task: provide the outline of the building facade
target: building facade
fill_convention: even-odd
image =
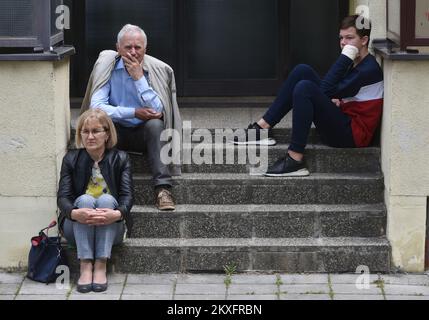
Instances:
[[[71,29],[65,33],[66,41],[76,46],[76,54],[71,58],[59,55],[48,59],[28,59],[22,56],[10,59],[5,55],[0,55],[0,106],[2,110],[0,133],[0,164],[1,172],[0,203],[0,268],[22,267],[26,265],[30,237],[56,216],[56,191],[61,160],[66,151],[70,135],[70,97],[82,97],[91,68],[100,50],[114,48],[117,32],[124,23],[137,24],[144,28],[149,38],[148,53],[161,59],[172,65],[176,72],[179,95],[183,97],[206,97],[273,96],[282,80],[293,67],[300,63],[312,64],[322,75],[338,55],[338,23],[345,14],[357,12],[367,14],[373,22],[372,38],[386,39],[387,2],[379,0],[330,1],[306,0],[231,0],[227,1],[209,0],[160,0],[128,1],[89,0],[66,2],[71,9],[72,20]],[[385,103],[381,139],[381,161],[384,177],[387,218],[387,236],[392,248],[392,265],[395,269],[411,272],[422,272],[425,268],[429,183],[429,171],[425,163],[429,156],[427,121],[429,117],[429,95],[427,91],[429,61],[424,54],[411,56],[403,55],[406,59],[384,55],[373,48],[385,72]]]

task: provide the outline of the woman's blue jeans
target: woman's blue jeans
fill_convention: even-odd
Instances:
[[[300,153],[304,153],[312,123],[314,123],[318,132],[324,142],[333,147],[344,148],[351,148],[355,147],[351,126],[351,119],[348,115],[344,114],[320,88],[321,79],[315,71],[309,65],[298,65],[290,74],[288,78],[283,84],[275,100],[266,113],[262,118],[272,127],[276,126],[293,108],[292,136],[289,150]]]
[[[64,236],[69,243],[77,246],[77,251],[78,259],[85,260],[91,260],[111,257],[112,246],[122,243],[125,231],[125,226],[123,221],[103,226],[91,226],[67,219],[65,219],[63,228],[64,230]],[[76,199],[74,205],[79,208],[105,208],[116,209],[118,204],[115,198],[110,195],[105,194],[96,199],[94,197],[85,194]]]

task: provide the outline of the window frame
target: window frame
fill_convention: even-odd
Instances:
[[[416,38],[416,0],[400,0],[400,33],[399,35],[394,32],[390,30],[389,17],[389,6],[388,4],[389,0],[386,0],[387,20],[387,34],[388,38],[399,45],[402,51],[406,51],[408,46],[429,46],[429,38]]]

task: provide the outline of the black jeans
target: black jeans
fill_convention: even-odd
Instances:
[[[172,180],[168,165],[162,163],[160,155],[162,147],[165,143],[160,141],[160,136],[164,128],[164,124],[162,120],[157,119],[153,119],[144,122],[142,125],[135,127],[125,127],[115,123],[118,136],[118,143],[117,148],[121,150],[138,152],[142,152],[146,151],[153,177],[153,182],[155,187],[160,186],[172,186]]]
[[[289,111],[293,110],[292,136],[289,150],[300,153],[304,153],[307,142],[310,129],[313,122],[323,141],[332,147],[345,148],[354,148],[355,146],[351,126],[351,118],[342,112],[320,88],[320,79],[317,73],[308,65],[298,65],[291,73],[281,88],[276,99],[263,117],[263,118],[272,128],[279,123]]]

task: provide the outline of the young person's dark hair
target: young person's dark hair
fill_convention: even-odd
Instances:
[[[349,29],[347,28],[353,27],[357,30],[357,34],[362,38],[365,36],[369,37],[368,38],[368,45],[370,42],[370,38],[372,25],[370,20],[360,15],[350,15],[352,16],[345,17],[341,23],[340,30]]]

